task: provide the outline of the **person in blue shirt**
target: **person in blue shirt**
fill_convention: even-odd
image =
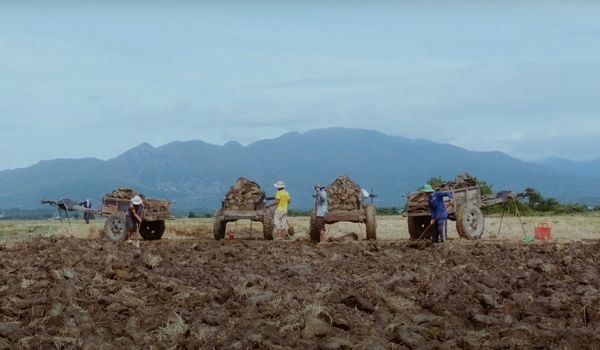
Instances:
[[[453,198],[452,192],[434,191],[431,185],[427,184],[422,187],[422,191],[429,194],[428,203],[431,219],[430,226],[434,227],[431,237],[433,243],[442,243],[446,237],[447,224],[448,214],[444,202],[444,197],[448,197],[452,202]]]
[[[315,225],[319,228],[320,236],[320,242],[324,242],[326,239],[325,221],[325,217],[328,211],[328,202],[327,193],[324,186],[316,185],[315,184],[316,200]]]

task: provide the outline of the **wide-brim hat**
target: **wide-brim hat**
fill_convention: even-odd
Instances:
[[[285,188],[285,183],[282,181],[277,181],[274,185],[275,188]]]
[[[429,193],[434,192],[434,190],[431,185],[427,184],[425,186],[424,184],[421,188],[422,191],[425,192]]]
[[[142,204],[142,200],[141,197],[136,195],[137,196],[135,196],[131,199],[131,203],[134,205],[138,205]]]

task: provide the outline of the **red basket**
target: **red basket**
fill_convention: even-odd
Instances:
[[[551,227],[546,223],[539,223],[535,229],[535,239],[540,240],[546,240],[551,239]]]

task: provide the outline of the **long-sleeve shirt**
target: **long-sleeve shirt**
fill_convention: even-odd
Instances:
[[[316,212],[316,216],[319,217],[323,217],[326,215],[328,208],[328,203],[327,192],[323,189],[321,189],[317,194]]]
[[[443,198],[446,197],[453,198],[453,194],[450,192],[440,192],[436,191],[431,194],[428,200],[429,209],[433,220],[447,220],[448,214],[445,207]]]

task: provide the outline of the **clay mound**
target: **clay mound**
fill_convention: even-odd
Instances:
[[[454,181],[450,181],[445,183],[440,186],[436,186],[435,189],[443,191],[447,191],[455,189],[460,189],[469,187],[478,186],[475,178],[466,173],[464,173],[457,176]]]
[[[449,181],[440,185],[433,186],[435,190],[442,191],[451,191],[456,189],[460,189],[469,187],[478,186],[475,178],[466,173],[457,176],[453,181]],[[408,200],[408,212],[429,211],[428,204],[428,197],[427,193],[419,191],[414,193],[410,194]]]
[[[139,195],[143,200],[145,210],[147,214],[158,213],[169,213],[169,202],[165,200],[153,199],[146,199],[144,195],[139,193],[132,189],[128,188],[117,188],[110,193],[105,196],[116,198],[118,199],[131,200],[134,196]]]
[[[326,190],[328,197],[328,211],[339,210],[355,210],[360,208],[361,194],[360,187],[346,176],[340,176],[326,188]]]
[[[129,200],[133,198],[133,197],[137,195],[138,195],[142,196],[136,192],[132,189],[128,188],[118,188],[114,190],[107,196],[120,199],[125,199]]]
[[[420,191],[409,195],[408,204],[407,202],[408,210],[409,212],[426,211],[430,210],[429,209],[428,204],[428,194]]]
[[[148,213],[164,213],[169,211],[169,202],[164,200],[148,199],[144,201],[144,206],[147,214]]]
[[[244,177],[240,177],[235,184],[231,187],[226,196],[224,202],[224,208],[228,210],[257,210],[257,205],[263,201],[265,197],[265,193],[257,183],[249,180]]]

